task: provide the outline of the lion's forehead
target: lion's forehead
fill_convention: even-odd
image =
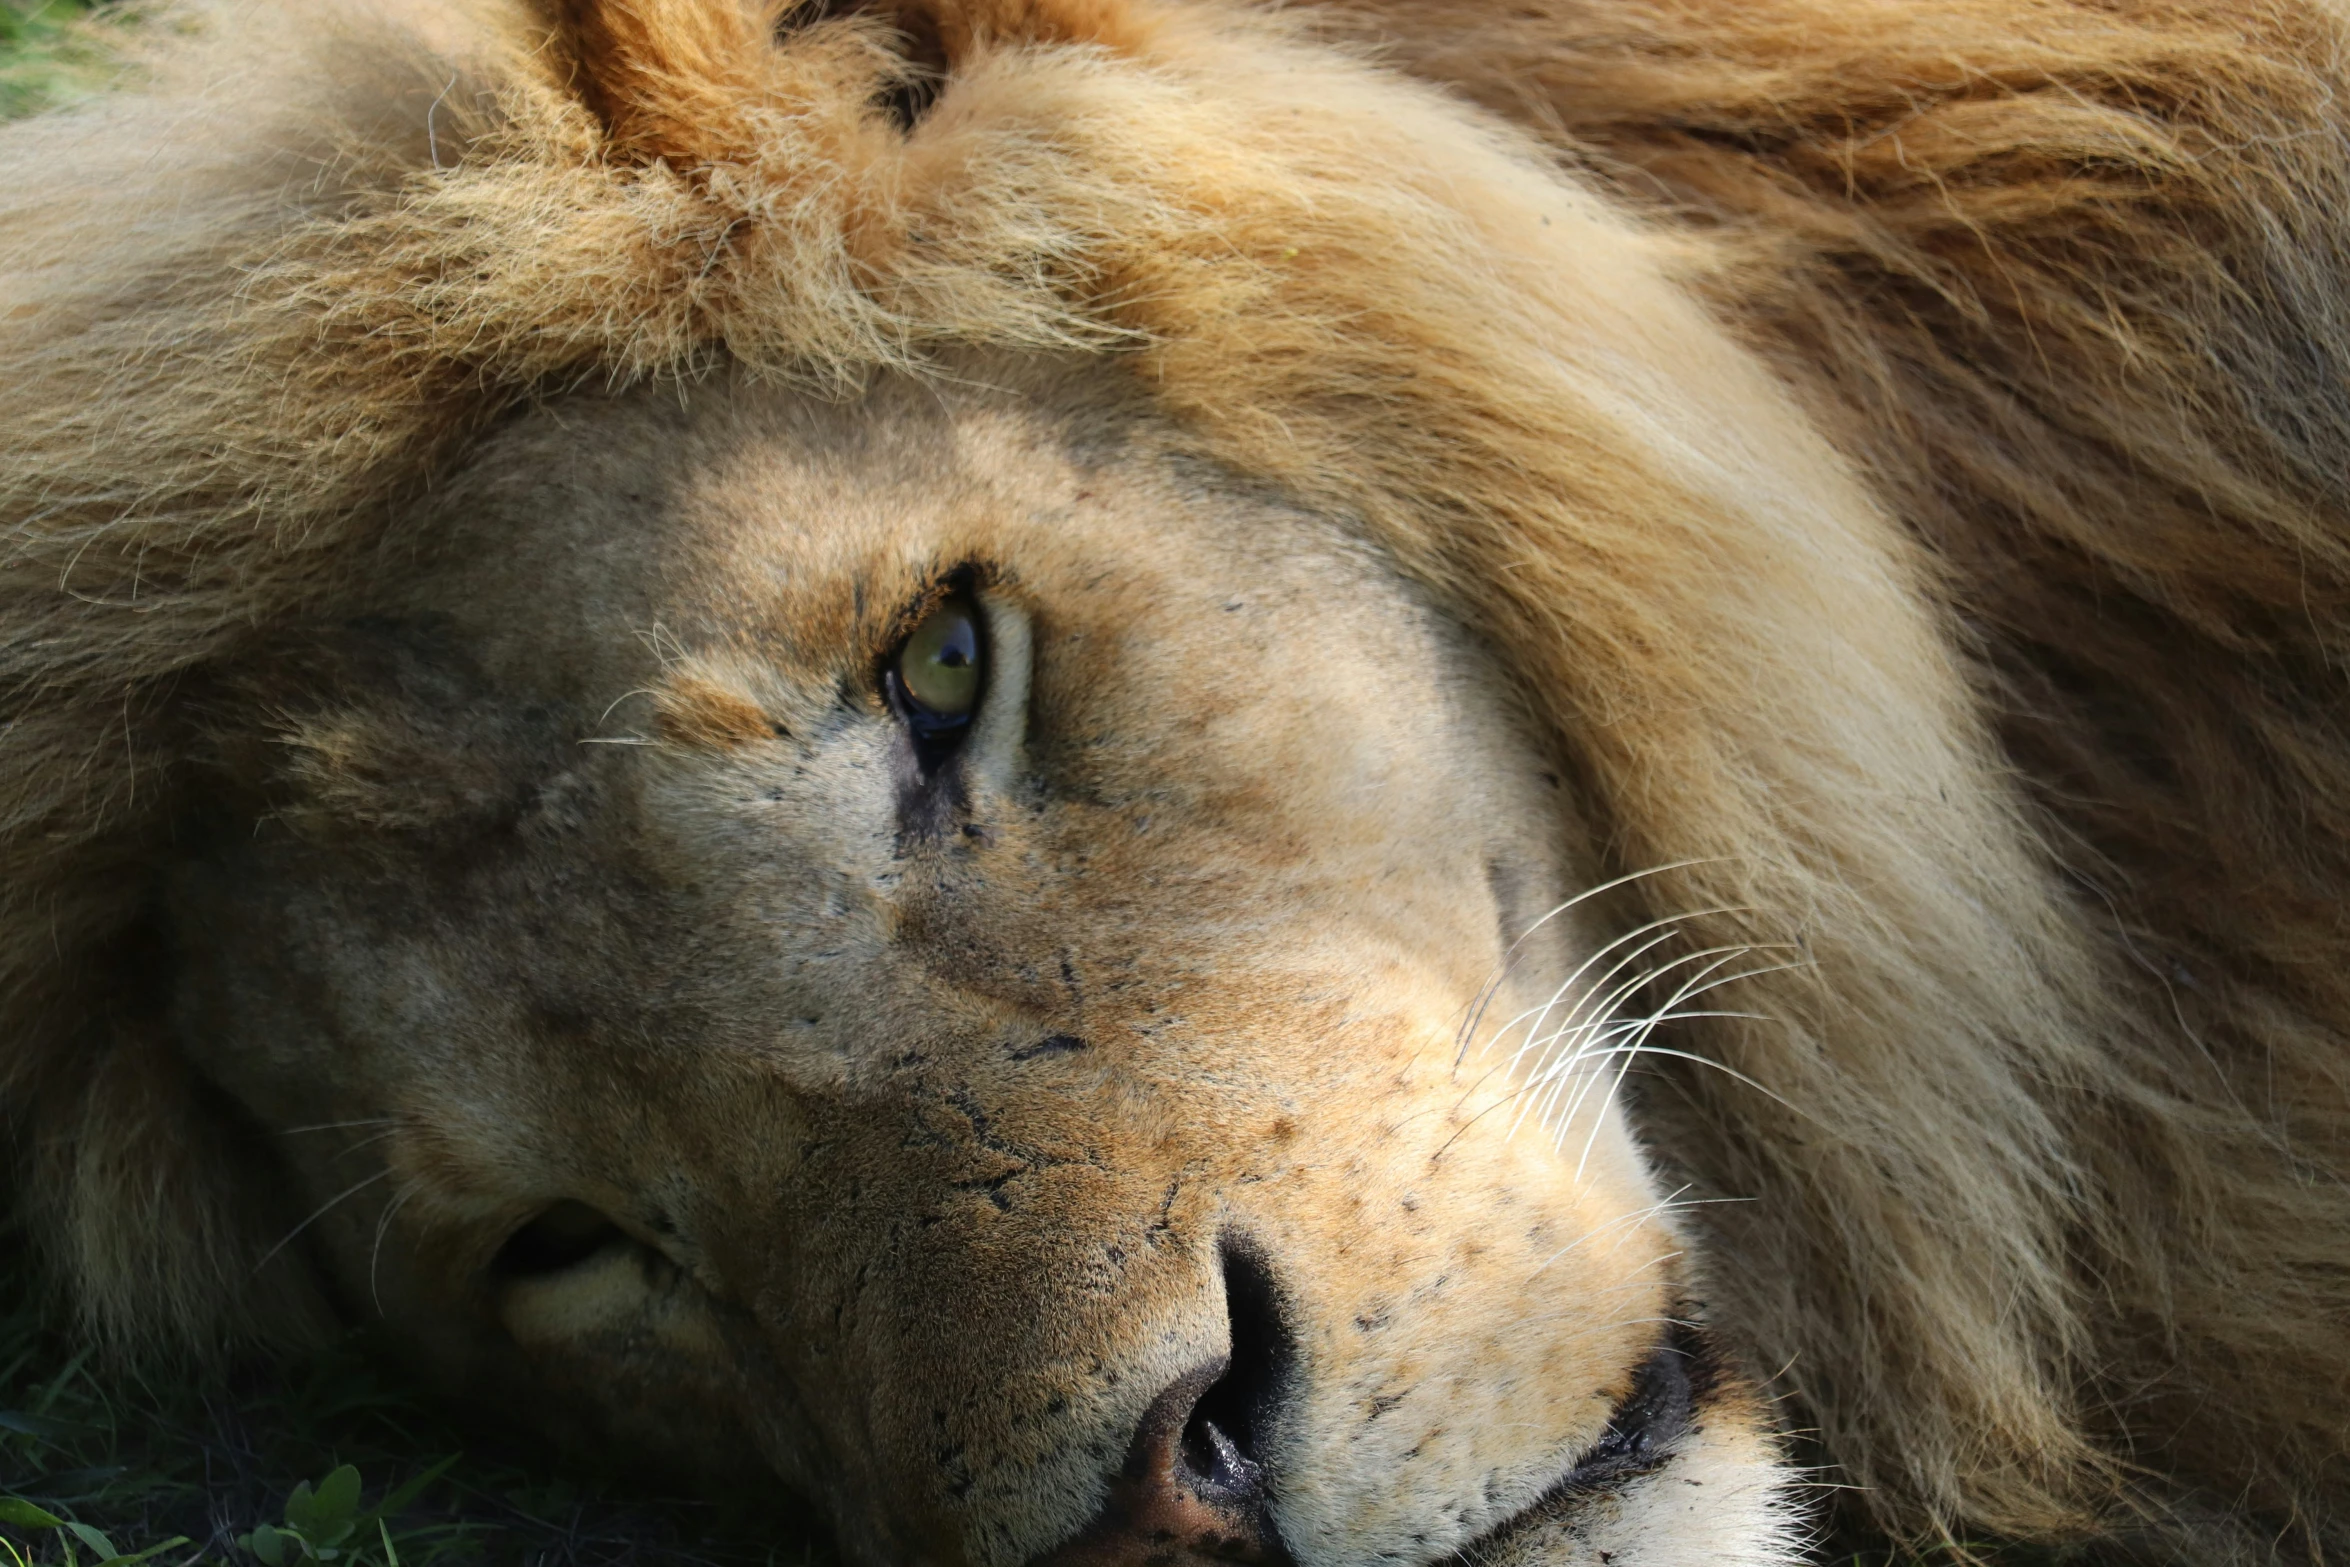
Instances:
[[[830,670],[887,629],[905,598],[948,565],[1021,551],[1026,569],[1082,581],[1096,598],[1168,590],[1173,580],[1277,563],[1311,540],[1312,527],[1251,496],[1236,479],[1209,494],[1203,466],[1182,459],[1163,420],[1117,402],[1117,387],[1097,375],[1068,386],[973,388],[950,377],[885,377],[862,397],[840,402],[732,377],[713,384],[572,397],[522,419],[480,447],[433,507],[434,530],[456,541],[452,569],[425,574],[411,590],[432,608],[461,614],[480,641],[528,677],[548,671],[550,636],[627,643],[610,628],[659,622],[674,636],[701,643],[757,639],[762,654]],[[1036,370],[1017,361],[990,361],[999,371],[1033,380]],[[632,673],[663,648],[628,649]]]

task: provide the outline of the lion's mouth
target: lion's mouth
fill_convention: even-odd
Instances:
[[[1627,1482],[1656,1472],[1672,1460],[1691,1428],[1693,1411],[1714,1378],[1711,1353],[1697,1329],[1678,1322],[1666,1339],[1635,1373],[1631,1388],[1617,1404],[1602,1437],[1529,1506],[1499,1523],[1436,1567],[1493,1567],[1519,1559],[1516,1551],[1536,1532],[1555,1522],[1568,1522],[1579,1507]]]
[[[1676,1443],[1689,1429],[1694,1403],[1709,1371],[1708,1352],[1696,1329],[1677,1323],[1667,1338],[1635,1374],[1633,1385],[1616,1407],[1602,1437],[1544,1498],[1598,1490],[1656,1469],[1669,1459]]]

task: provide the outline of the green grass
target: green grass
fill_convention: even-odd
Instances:
[[[88,0],[0,0],[0,119],[26,114],[93,92],[104,84],[108,67],[102,32],[87,25]]]

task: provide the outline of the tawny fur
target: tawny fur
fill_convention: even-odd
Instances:
[[[205,674],[412,541],[388,524],[468,440],[517,403],[581,384],[700,374],[719,362],[825,389],[965,343],[1119,354],[1215,459],[1366,524],[1512,670],[1626,869],[1681,865],[1641,885],[1658,912],[1725,908],[1699,940],[1789,941],[1807,961],[1746,985],[1701,1044],[1778,1100],[1696,1074],[1647,1106],[1658,1150],[1710,1190],[1763,1197],[1711,1220],[1713,1306],[1890,1526],[2067,1536],[2177,1509],[2239,1507],[2304,1544],[2342,1539],[2350,1375],[2350,980],[2350,735],[2344,735],[2345,184],[2340,19],[2317,5],[1369,4],[1275,20],[1201,6],[1036,1],[815,19],[782,51],[773,16],[696,0],[630,6],[210,14],[159,27],[145,85],[0,140],[1,627],[0,958],[4,1086],[42,1234],[96,1325],[203,1340],[310,1311],[290,1274],[259,1316],[249,1275],[279,1225],[216,1156],[210,1107],[110,1000],[138,959],[139,867],[181,807]],[[891,23],[936,42],[954,85],[911,137],[877,104],[910,78]],[[1462,89],[1533,136],[1404,84],[1396,68]]]

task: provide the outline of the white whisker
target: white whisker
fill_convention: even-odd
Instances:
[[[1713,949],[1691,957],[1718,957],[1716,961],[1688,980],[1666,1005],[1649,1014],[1612,1018],[1603,1031],[1586,1031],[1585,1041],[1641,1030],[1655,1023],[1699,1016],[1756,1016],[1743,1013],[1685,1012],[1678,1005],[1740,980],[1780,971],[1781,964],[1710,978],[1725,962],[1734,960],[1738,953],[1730,949]],[[1572,1053],[1565,1060],[1545,1065],[1545,1074],[1569,1072],[1577,1061]],[[1643,978],[1652,981],[1676,965],[1668,965]]]
[[[1576,1006],[1559,1029],[1537,1040],[1531,1038],[1512,1060],[1538,1050],[1548,1052],[1561,1038],[1574,1037],[1580,1046],[1594,1038],[1637,1023],[1615,1017],[1618,1007],[1662,976],[1683,965],[1725,955],[1727,961],[1754,950],[1751,946],[1713,947],[1686,954],[1641,973],[1601,995],[1601,991],[1635,960],[1671,936],[1669,932],[1658,936],[1609,970]],[[1585,1053],[1578,1047],[1562,1062],[1544,1059],[1528,1075],[1528,1081],[1561,1083]],[[1578,1022],[1587,1005],[1592,1015]],[[1555,1102],[1556,1090],[1546,1097]]]
[[[1606,1106],[1614,1101],[1632,1061],[1654,1031],[1666,1021],[1685,1000],[1703,992],[1703,982],[1754,950],[1747,946],[1701,951],[1660,967],[1649,983],[1687,962],[1701,963],[1663,1003],[1632,1023],[1629,1048],[1610,1045],[1609,1053],[1623,1056],[1608,1086],[1577,1166],[1578,1179],[1604,1118]],[[1596,1071],[1582,1078],[1556,1125],[1562,1143],[1580,1108],[1605,1073]],[[1562,1083],[1589,1054],[1587,1041],[1557,1068]]]
[[[1638,1056],[1649,1055],[1711,1069],[1792,1109],[1786,1100],[1750,1076],[1698,1052],[1658,1044],[1655,1035],[1668,1025],[1711,1019],[1769,1021],[1763,1014],[1689,1005],[1716,989],[1809,965],[1809,959],[1739,969],[1740,959],[1759,953],[1800,951],[1793,944],[1732,942],[1647,961],[1693,921],[1753,913],[1747,906],[1725,905],[1664,915],[1620,933],[1580,959],[1571,973],[1542,999],[1487,1032],[1485,1019],[1529,938],[1548,922],[1593,896],[1649,876],[1711,862],[1690,860],[1627,875],[1588,889],[1548,911],[1521,932],[1472,1003],[1456,1034],[1456,1072],[1475,1048],[1490,1051],[1494,1062],[1464,1089],[1454,1108],[1457,1115],[1499,1071],[1513,1075],[1514,1085],[1469,1117],[1431,1158],[1440,1159],[1467,1130],[1497,1108],[1514,1107],[1508,1137],[1515,1137],[1530,1119],[1547,1125],[1560,1151],[1588,1105],[1598,1102],[1575,1165],[1575,1180],[1582,1181],[1600,1133]],[[1677,974],[1681,976],[1658,1004],[1626,1011]],[[1513,1033],[1521,1034],[1516,1046],[1501,1050]]]
[[[326,1201],[282,1237],[255,1263],[253,1272],[257,1273],[290,1243],[326,1213],[350,1197],[391,1175],[391,1169],[386,1167],[350,1186]]]
[[[1547,1019],[1548,1014],[1591,968],[1616,949],[1660,929],[1667,931],[1624,961],[1631,961],[1657,943],[1669,938],[1669,927],[1692,918],[1703,912],[1736,912],[1731,910],[1715,910],[1670,916],[1623,933],[1589,955],[1540,1006],[1530,1008],[1505,1024],[1492,1036],[1492,1044],[1499,1044],[1520,1023],[1532,1019],[1528,1026],[1529,1042]],[[1528,1051],[1524,1046],[1489,1069],[1465,1090],[1455,1109],[1466,1104],[1479,1088],[1498,1071],[1514,1068]],[[1580,999],[1569,1013],[1569,1023],[1581,1012],[1584,1001]],[[1620,964],[1601,980],[1602,985],[1625,965]],[[1456,1058],[1456,1071],[1465,1054]],[[1504,1099],[1516,1097],[1517,1089]],[[1556,1031],[1544,1038],[1556,1038]]]
[[[1673,927],[1688,921],[1717,914],[1745,912],[1730,906],[1667,915],[1622,933],[1588,955],[1552,993],[1547,1001],[1516,1016],[1495,1032],[1491,1042],[1497,1044],[1521,1023],[1533,1018],[1528,1030],[1530,1038],[1564,996],[1609,954],[1644,937],[1653,937],[1617,964],[1599,983],[1603,985],[1630,961],[1671,937]]]
[[[1576,1021],[1583,1009],[1580,1005],[1564,1026],[1537,1042],[1546,1055],[1526,1079],[1536,1089],[1527,1109],[1542,1120],[1549,1121],[1560,1097],[1568,1091],[1577,1065],[1593,1057],[1599,1046],[1647,1026],[1647,1019],[1619,1017],[1618,1010],[1629,999],[1678,966],[1728,954],[1733,957],[1751,948],[1706,948],[1652,968],[1621,983],[1603,997],[1593,992],[1589,1017]],[[1562,1038],[1575,1041],[1562,1060],[1550,1051]],[[1571,1123],[1574,1106],[1570,1106],[1565,1122]],[[1622,964],[1606,978],[1622,972]]]
[[[1512,1067],[1532,1049],[1543,1048],[1572,1033],[1584,1041],[1605,1040],[1623,1032],[1642,1027],[1645,1019],[1609,1019],[1608,1015],[1620,1001],[1679,963],[1691,959],[1685,958],[1644,973],[1611,992],[1590,1019],[1580,1023],[1573,1021],[1599,991],[1595,988],[1580,999],[1570,1011],[1568,1020],[1537,1041],[1533,1041],[1491,1068],[1466,1090],[1455,1106],[1456,1112],[1495,1073]],[[1571,1053],[1564,1063],[1544,1063],[1495,1101],[1472,1116],[1434,1156],[1440,1158],[1450,1145],[1486,1115],[1515,1101],[1520,1102],[1520,1112],[1507,1135],[1514,1137],[1531,1113],[1547,1119],[1548,1110],[1569,1081],[1568,1070],[1579,1060],[1585,1058],[1586,1051]],[[1641,954],[1636,952],[1612,969],[1602,982],[1616,974]],[[1610,943],[1611,947],[1643,932],[1637,931]],[[1604,948],[1584,965],[1579,974],[1608,949]],[[1733,949],[1708,949],[1709,953]],[[1735,949],[1748,952],[1752,948]]]
[[[1720,955],[1684,980],[1667,1000],[1643,1019],[1614,1074],[1599,1114],[1595,1116],[1576,1167],[1579,1181],[1605,1117],[1606,1105],[1614,1100],[1633,1061],[1646,1047],[1655,1029],[1677,1018],[1682,1003],[1709,991],[1764,972],[1775,972],[1794,965],[1784,965],[1712,979],[1720,971],[1754,948],[1748,948],[1742,953]],[[1562,1141],[1580,1104],[1590,1091],[1588,1084],[1577,1096],[1560,1125],[1559,1134]],[[1594,1072],[1588,1082],[1596,1084],[1601,1074]]]
[[[279,1135],[291,1136],[328,1131],[373,1127],[388,1126],[394,1123],[395,1117],[381,1116],[299,1126],[285,1129]]]
[[[1529,1276],[1529,1281],[1557,1260],[1603,1234],[1656,1216],[1687,1204],[1678,1203],[1681,1194],[1690,1188],[1685,1184],[1664,1198],[1646,1207],[1626,1212],[1595,1226],[1545,1259]]]
[[[378,1285],[378,1271],[381,1253],[389,1228],[400,1209],[423,1189],[421,1185],[412,1183],[398,1191],[379,1217],[370,1251],[369,1282],[371,1300],[380,1319],[384,1316]]]
[[[396,1126],[388,1126],[349,1143],[333,1151],[331,1158],[339,1159],[374,1146],[398,1135],[400,1128]]]
[[[1700,865],[1726,863],[1718,858],[1699,858],[1674,862],[1626,874],[1586,889],[1562,902],[1531,923],[1510,945],[1492,976],[1482,988],[1461,1028],[1456,1056],[1456,1068],[1466,1056],[1486,1007],[1505,979],[1525,942],[1553,919],[1591,898],[1642,879]]]

